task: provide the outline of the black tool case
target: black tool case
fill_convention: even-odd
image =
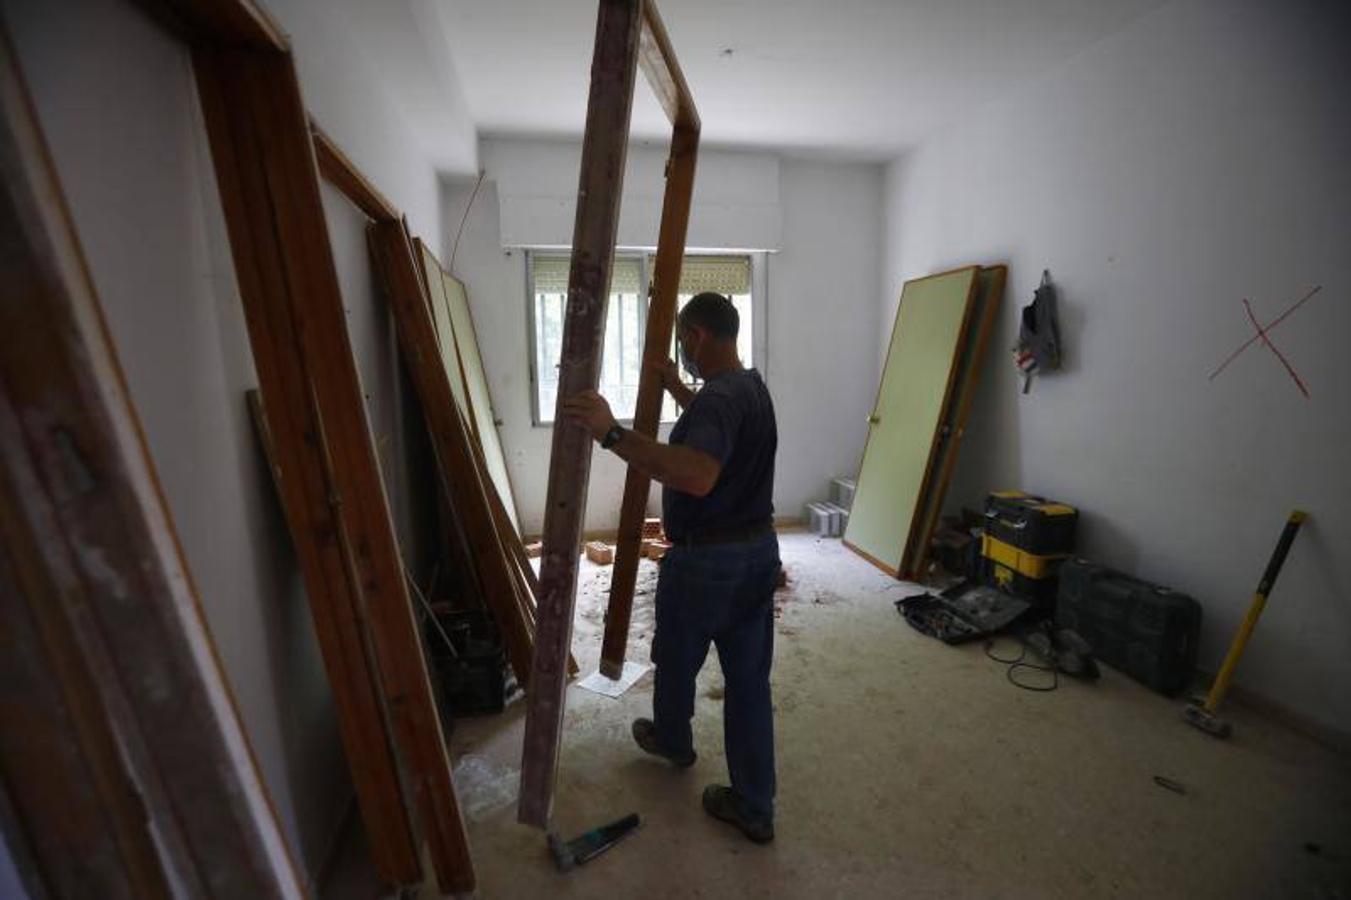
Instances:
[[[1019,491],[993,492],[986,497],[984,530],[987,535],[1030,554],[1041,556],[1073,553],[1078,519],[1078,511],[1071,506]]]
[[[1096,657],[1166,696],[1179,693],[1190,684],[1195,667],[1201,608],[1194,598],[1082,559],[1071,559],[1060,567],[1056,617],[1058,627],[1072,629],[1088,641]]]
[[[437,613],[438,627],[429,621],[425,627],[431,666],[436,676],[437,693],[444,724],[449,724],[454,718],[502,712],[505,706],[505,654],[500,634],[490,617],[480,610]],[[446,646],[447,637],[451,646]]]

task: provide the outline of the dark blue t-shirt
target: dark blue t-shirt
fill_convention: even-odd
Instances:
[[[708,380],[671,430],[669,444],[689,446],[716,458],[723,467],[713,490],[702,499],[667,487],[663,489],[663,521],[668,540],[678,541],[703,533],[757,525],[770,520],[773,513],[772,494],[777,435],[776,421],[771,397],[760,374],[753,369],[724,372]]]

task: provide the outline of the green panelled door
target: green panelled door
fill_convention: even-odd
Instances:
[[[954,371],[979,269],[975,266],[906,282],[904,287],[870,426],[845,539],[846,545],[895,575],[919,504]]]
[[[492,407],[488,386],[464,285],[456,278],[447,274],[444,278],[445,296],[465,385],[488,471],[489,476],[518,535],[520,528],[514,497]]]

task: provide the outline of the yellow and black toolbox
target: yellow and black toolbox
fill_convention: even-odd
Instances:
[[[986,499],[982,554],[987,581],[1012,593],[1024,596],[1039,604],[1049,606],[1055,599],[1059,565],[1073,554],[1079,512],[1074,507],[1024,492],[992,492]]]

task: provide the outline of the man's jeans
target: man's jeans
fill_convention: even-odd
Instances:
[[[749,542],[690,547],[673,546],[662,560],[656,598],[656,628],[651,655],[655,666],[654,719],[659,746],[676,756],[693,750],[691,722],[695,700],[695,678],[704,663],[710,642],[715,643],[725,680],[724,721],[725,746],[731,785],[755,817],[772,818],[775,783],[772,700],[769,680],[773,651],[773,595],[780,565],[777,537],[772,533]]]

